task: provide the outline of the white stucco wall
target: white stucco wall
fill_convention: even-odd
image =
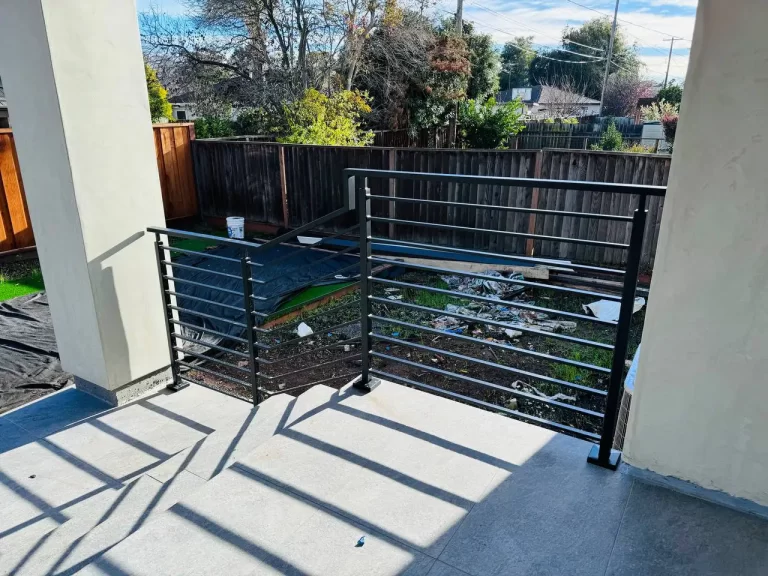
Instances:
[[[694,39],[665,205],[624,456],[629,464],[768,505],[768,42],[764,41],[768,23],[768,4],[763,0],[700,0]]]
[[[0,0],[0,67],[14,125],[18,154],[63,367],[77,376],[111,390],[165,367],[169,362],[152,239],[143,233],[148,225],[165,225],[134,0]]]

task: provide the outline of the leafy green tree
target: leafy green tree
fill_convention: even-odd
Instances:
[[[470,71],[467,89],[467,98],[479,100],[485,100],[490,96],[495,95],[499,88],[499,74],[500,66],[499,55],[495,48],[492,37],[487,34],[476,33],[471,23],[464,23],[464,35],[469,55]]]
[[[567,81],[584,88],[585,96],[599,100],[601,92],[605,65],[604,57],[607,53],[611,32],[611,21],[606,18],[597,18],[587,22],[578,28],[566,28],[563,33],[562,49],[553,49],[545,55],[560,61],[551,60],[538,56],[533,59],[530,68],[530,80],[533,85],[546,84],[557,85]],[[639,74],[641,64],[637,55],[635,46],[628,43],[621,29],[617,28],[613,51],[611,73],[621,70],[634,75]],[[597,52],[583,46],[590,46],[603,51]]]
[[[524,129],[525,125],[522,120],[524,108],[519,98],[498,106],[494,98],[490,98],[483,104],[471,99],[461,102],[459,110],[459,120],[462,145],[468,148],[488,149],[505,147],[510,135],[516,135]]]
[[[673,80],[665,87],[658,91],[657,98],[658,101],[664,101],[671,104],[679,106],[682,100],[683,92],[683,86],[678,84]]]
[[[308,89],[300,100],[284,106],[287,129],[287,135],[277,139],[279,142],[305,144],[346,146],[364,146],[373,142],[373,133],[362,129],[360,119],[371,111],[367,95],[356,91],[346,90],[338,91],[329,97],[314,89]]]
[[[529,71],[531,63],[535,56],[533,49],[533,36],[523,37],[525,36],[515,37],[513,42],[507,42],[502,49],[500,57],[501,63],[501,71],[499,77],[499,82],[502,89],[507,89],[529,85]]]
[[[148,94],[150,109],[150,113],[152,122],[156,122],[163,118],[172,120],[172,107],[167,98],[168,94],[166,89],[162,85],[157,76],[157,72],[145,62],[145,76]]]

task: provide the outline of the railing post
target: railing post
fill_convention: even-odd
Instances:
[[[255,337],[253,307],[253,291],[251,279],[251,261],[248,250],[245,246],[242,250],[241,261],[241,272],[243,288],[243,292],[248,348],[249,378],[251,383],[252,391],[253,404],[256,405],[261,401],[258,385],[258,349],[256,346]]]
[[[360,281],[360,308],[361,350],[361,380],[354,386],[365,391],[371,390],[369,369],[370,369],[371,340],[369,336],[370,330],[370,305],[371,283],[369,279],[371,275],[371,247],[370,240],[371,234],[370,207],[370,199],[366,197],[369,192],[367,185],[367,179],[353,175],[356,194],[356,204],[358,212],[359,224]]]
[[[173,318],[173,311],[170,307],[172,303],[171,299],[169,283],[164,272],[165,267],[163,263],[165,253],[160,235],[161,234],[155,233],[155,248],[157,267],[161,290],[161,294],[164,310],[165,326],[171,365],[172,380],[166,387],[171,390],[178,391],[190,385],[186,382],[183,382],[180,378],[179,364],[177,363],[178,353],[174,348],[173,335],[174,329],[171,321]]]
[[[622,394],[623,378],[628,347],[642,248],[646,218],[646,194],[640,194],[638,206],[633,215],[632,228],[624,282],[610,377],[603,428],[599,445],[593,446],[588,457],[588,462],[613,470],[617,469],[622,452],[612,449]]]

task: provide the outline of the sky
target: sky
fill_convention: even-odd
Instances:
[[[612,17],[615,4],[613,0],[464,0],[464,18],[475,23],[478,30],[491,35],[500,46],[518,36],[533,36],[536,50],[559,46],[563,28],[567,26],[575,27],[603,13]],[[681,81],[686,74],[698,0],[620,0],[619,23],[628,41],[636,44],[640,59],[646,66],[646,76],[657,81],[664,80],[670,43],[664,39],[674,36],[681,39],[675,41],[670,67],[670,78]],[[137,0],[138,11],[145,11],[152,5],[172,15],[183,15],[185,11],[183,0]],[[436,11],[443,16],[456,11],[456,0],[437,0]],[[589,54],[589,49],[577,48]]]

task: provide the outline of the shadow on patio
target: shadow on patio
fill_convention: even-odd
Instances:
[[[767,561],[768,523],[586,464],[588,443],[385,381],[365,397],[317,386],[297,398],[277,395],[254,410],[243,402],[194,386],[172,395],[160,394],[115,410],[71,389],[0,418],[0,480],[4,510],[0,524],[0,572],[18,574],[257,574],[427,574],[441,576],[506,574],[758,574]],[[361,535],[367,536],[363,546],[355,546]]]

